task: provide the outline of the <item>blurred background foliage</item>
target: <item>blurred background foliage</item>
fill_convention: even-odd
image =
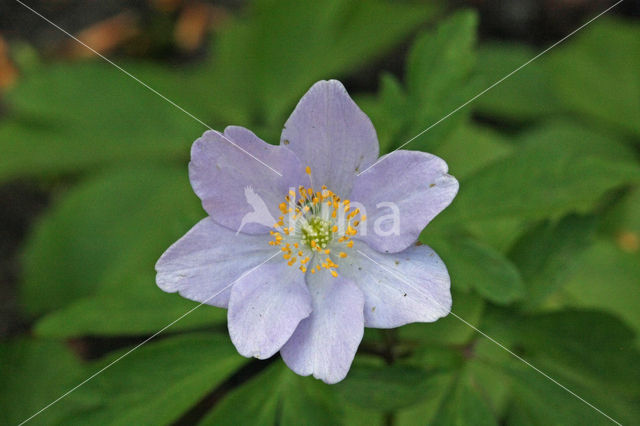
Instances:
[[[340,78],[375,123],[383,153],[400,146],[612,3],[600,1],[533,2],[322,1],[266,0],[214,3],[174,0],[83,2],[35,2],[31,5],[185,110],[179,110],[11,0],[2,5],[0,48],[0,277],[2,305],[0,356],[0,424],[17,424],[194,307],[195,303],[156,289],[153,266],[162,251],[205,215],[189,186],[187,165],[190,144],[209,126],[220,129],[229,124],[247,125],[267,141],[276,142],[286,117],[309,86],[318,79]],[[433,324],[414,324],[390,331],[368,330],[347,380],[333,387],[291,373],[277,357],[265,363],[239,357],[226,334],[226,311],[211,307],[199,308],[31,421],[35,424],[258,424],[262,425],[607,424],[609,420],[505,351],[513,351],[619,422],[635,425],[640,419],[640,309],[640,28],[637,3],[627,2],[406,145],[443,156],[461,182],[459,197],[420,236],[444,258],[452,276],[454,314]],[[503,349],[470,327],[470,323],[503,345]]]

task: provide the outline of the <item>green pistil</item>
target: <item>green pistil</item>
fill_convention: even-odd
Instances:
[[[302,242],[311,247],[311,241],[315,241],[318,246],[324,249],[332,239],[332,233],[330,223],[318,217],[314,216],[308,220],[308,225],[303,226],[301,230],[302,232]]]

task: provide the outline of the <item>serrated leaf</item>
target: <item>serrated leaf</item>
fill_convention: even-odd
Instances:
[[[390,150],[403,144],[450,113],[470,98],[476,90],[477,83],[472,77],[474,58],[473,46],[475,42],[477,19],[472,11],[463,11],[453,15],[439,25],[435,30],[421,33],[416,39],[410,51],[405,78],[404,95],[397,82],[390,76],[386,76],[378,99],[379,106],[369,109],[373,114],[373,120],[380,130],[382,151]],[[469,111],[463,110],[451,116],[410,142],[405,149],[433,151],[437,147],[467,118]]]
[[[640,181],[640,168],[627,157],[623,159],[620,153],[625,152],[625,147],[614,139],[570,125],[560,124],[551,124],[526,133],[521,137],[521,147],[513,154],[479,171],[461,182],[461,190],[453,204],[443,216],[443,220],[461,223],[502,218],[538,219],[556,217],[572,212],[588,209],[607,191],[625,184]]]
[[[634,22],[628,22],[618,19],[607,18],[598,21],[586,31],[577,35],[576,39],[549,55],[546,65],[559,99],[567,109],[617,130],[623,134],[636,137],[640,136],[640,79],[638,72],[640,61],[637,55],[630,53],[640,51],[640,25]],[[616,69],[615,78],[611,78],[611,69]]]
[[[96,393],[102,395],[100,402],[90,409],[76,413],[64,420],[64,424],[85,424],[120,425],[143,424],[170,424],[228,377],[247,360],[238,354],[226,336],[210,334],[190,334],[144,345],[119,361],[75,391],[69,398],[81,397],[86,393]],[[114,361],[122,352],[109,356],[91,366],[87,371],[87,375]]]
[[[214,52],[223,59],[215,64],[203,89],[206,93],[219,93],[223,96],[233,96],[237,92],[242,102],[250,106],[255,119],[279,128],[288,114],[302,94],[317,80],[338,77],[363,65],[382,54],[409,34],[420,24],[433,14],[434,7],[418,7],[407,5],[391,5],[385,2],[353,0],[348,1],[310,2],[261,0],[253,3],[249,9],[248,19],[237,22],[215,45]],[[378,28],[386,28],[382,33]]]
[[[477,18],[476,14],[470,11],[463,11],[451,16],[439,26],[434,34],[424,34],[417,38],[408,56],[406,81],[407,89],[411,96],[423,99],[429,96],[438,98],[446,96],[448,89],[457,84],[471,72],[475,59],[473,53],[473,49],[476,37]]]
[[[201,421],[199,425],[239,425],[243,424],[260,425],[288,425],[301,424],[310,425],[341,424],[339,413],[340,407],[332,398],[327,385],[316,382],[312,379],[298,376],[291,372],[282,362],[278,361],[263,372],[232,391],[214,407],[212,411]]]

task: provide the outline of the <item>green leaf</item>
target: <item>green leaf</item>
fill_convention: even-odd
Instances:
[[[27,338],[22,338],[0,343],[0,423],[8,425],[21,423],[45,407],[73,387],[82,379],[82,368],[77,359],[64,344],[56,341],[35,340]],[[77,409],[92,401],[92,396],[87,393],[86,400],[78,399],[72,403],[66,399],[52,406],[36,416],[29,424],[48,425],[59,424],[60,420],[72,409]]]
[[[448,425],[465,425],[469,424],[488,425],[496,425],[497,421],[484,397],[485,389],[481,389],[485,383],[478,383],[468,365],[456,372],[443,374],[431,383],[432,396],[416,406],[400,411],[396,417],[398,426],[407,426],[419,424]]]
[[[611,422],[591,408],[540,374],[524,365],[515,364],[516,360],[508,366],[503,366],[502,371],[512,383],[512,402],[507,417],[509,424],[520,425],[545,425],[552,424],[575,425],[607,425]]]
[[[637,252],[640,248],[640,185],[629,189],[619,201],[610,208],[606,215],[602,218],[602,222],[601,226],[606,233],[616,238],[619,246],[624,250],[631,252]]]
[[[328,390],[329,386],[308,377],[301,377],[294,374],[281,361],[277,361],[263,372],[233,390],[221,400],[205,418],[201,421],[200,425],[242,425],[246,424],[257,425],[293,425],[297,424],[314,425],[341,424],[339,413],[340,407],[333,399]]]
[[[379,411],[364,409],[355,405],[345,404],[344,409],[343,424],[351,426],[385,426],[388,424],[386,414]]]
[[[380,366],[364,363],[356,363],[352,367],[347,378],[342,382],[334,386],[341,399],[362,408],[383,411],[390,411],[409,406],[433,395],[433,383],[438,380],[441,373],[432,371],[427,371],[421,368],[408,365],[397,364]]]
[[[12,108],[11,114],[0,125],[0,181],[19,176],[39,176],[73,172],[107,164],[137,161],[165,160],[175,158],[187,158],[189,144],[206,129],[199,123],[108,64],[95,62],[77,64],[56,64],[26,75],[10,94],[8,100]],[[152,71],[159,74],[165,71],[157,67]],[[123,65],[133,70],[133,66]]]
[[[380,87],[377,96],[371,96],[365,98],[361,97],[355,101],[370,118],[375,127],[379,142],[381,155],[390,152],[398,142],[396,138],[404,129],[406,125],[406,117],[411,116],[415,113],[400,82],[392,75],[387,73],[383,73],[380,82]],[[393,114],[389,113],[393,110]]]
[[[475,124],[470,123],[458,127],[446,141],[434,151],[434,154],[446,160],[449,167],[449,173],[460,180],[465,178],[477,171],[502,158],[506,157],[514,151],[514,147],[504,135],[489,128]]]
[[[560,107],[550,76],[542,62],[544,58],[537,59],[514,73],[513,72],[534,58],[539,52],[525,45],[501,42],[489,42],[481,45],[478,50],[477,69],[487,88],[506,77],[502,82],[492,88],[474,101],[474,107],[481,115],[516,122],[539,120],[559,113]]]
[[[225,97],[238,96],[241,103],[248,105],[255,121],[266,122],[271,126],[279,127],[302,94],[317,80],[343,76],[381,55],[410,34],[418,26],[433,14],[435,7],[419,7],[402,4],[392,5],[386,2],[353,0],[346,1],[312,2],[261,0],[253,3],[249,9],[248,18],[237,22],[217,41],[214,47],[215,57],[219,58],[207,72],[202,88],[205,93]]]
[[[556,223],[549,221],[544,221],[533,227],[515,244],[511,251],[510,256],[518,266],[527,284],[527,295],[523,305],[528,308],[535,308],[542,304],[549,296],[562,287],[576,266],[578,257],[590,244],[595,231],[595,219],[591,217],[569,216]]]
[[[448,89],[456,85],[470,74],[473,68],[475,61],[473,50],[476,37],[477,15],[471,11],[463,11],[455,14],[439,25],[435,33],[426,33],[417,38],[408,56],[407,64],[406,85],[410,95],[422,99],[428,96],[442,98],[448,95]]]
[[[550,313],[519,317],[514,312],[504,312],[494,317],[486,326],[484,331],[497,340],[512,347],[534,366],[584,399],[622,423],[635,424],[640,414],[637,402],[640,395],[637,384],[640,379],[640,369],[637,361],[640,356],[634,344],[634,333],[616,318],[606,313],[585,311],[561,311]],[[506,375],[512,377],[514,401],[518,408],[513,410],[523,414],[523,421],[528,424],[547,424],[553,418],[563,424],[580,424],[597,422],[605,418],[556,384],[514,358],[489,356],[479,353],[478,357],[486,363],[504,371]],[[542,412],[538,409],[545,405],[549,407]]]
[[[498,304],[506,304],[511,303],[523,297],[525,292],[524,284],[517,268],[503,255],[484,243],[466,236],[450,234],[430,236],[429,231],[425,231],[425,236],[421,236],[421,241],[428,242],[445,261],[450,275],[453,287],[462,291],[467,291],[472,288],[484,298]]]
[[[587,120],[597,121],[624,134],[636,137],[640,137],[640,77],[638,73],[640,62],[639,56],[629,52],[640,52],[640,24],[607,18],[595,23],[565,46],[552,52],[546,60],[550,76],[553,82],[558,98],[568,110],[585,116]],[[615,78],[611,78],[611,70],[615,70]]]
[[[462,11],[455,14],[440,24],[436,30],[425,32],[418,36],[410,51],[405,78],[406,89],[403,94],[398,83],[389,75],[384,78],[378,100],[379,106],[367,111],[373,113],[373,120],[380,132],[383,151],[399,146],[438,121],[472,97],[476,89],[476,82],[472,78],[474,59],[473,47],[475,42],[477,19],[472,11]],[[463,110],[451,116],[414,140],[408,145],[406,149],[433,150],[449,136],[468,117],[469,111]]]
[[[617,141],[579,127],[563,123],[551,123],[524,134],[521,138],[521,147],[513,154],[475,173],[462,181],[460,193],[441,220],[463,222],[503,218],[540,219],[588,209],[607,191],[627,183],[640,181],[640,166],[630,161],[630,156],[621,157],[628,150]]]
[[[422,323],[410,324],[400,327],[397,332],[402,342],[413,341],[428,345],[463,345],[469,342],[475,334],[474,330],[452,315],[449,315],[433,323],[426,324]],[[474,293],[466,293],[454,290],[452,292],[452,300],[453,304],[451,310],[462,318],[471,323],[475,324],[479,324],[485,307],[484,300]]]
[[[451,391],[445,396],[444,401],[436,415],[432,424],[437,425],[468,425],[471,421],[475,425],[497,425],[498,423],[479,391],[471,376],[463,376],[458,381]]]
[[[155,286],[152,270],[144,274],[121,281],[114,281],[101,286],[95,294],[77,300],[64,307],[46,315],[36,323],[35,333],[40,336],[62,338],[91,335],[115,336],[152,334],[172,323],[169,331],[186,330],[206,326],[225,325],[227,310],[190,301],[175,294],[164,293]]]
[[[90,410],[76,413],[65,420],[65,424],[83,424],[120,425],[143,424],[170,424],[232,374],[246,359],[238,355],[226,336],[209,334],[190,334],[144,345],[119,361],[75,391],[70,397],[81,397],[86,393],[97,393],[102,396],[99,403]],[[88,375],[116,360],[121,353],[116,353],[94,364],[86,371]]]
[[[565,295],[561,302],[564,305],[576,307],[605,309],[610,312],[617,314],[640,333],[640,313],[638,309],[637,296],[640,290],[640,254],[636,252],[628,252],[623,250],[611,241],[601,239],[585,251],[576,261],[575,272],[564,286]]]
[[[342,76],[381,55],[406,37],[434,11],[434,7],[393,5],[380,1],[334,1],[327,3],[263,0],[253,4],[249,18],[232,22],[216,39],[212,59],[198,65],[177,70],[149,63],[127,62],[118,65],[160,94],[156,94],[110,64],[101,61],[41,66],[26,74],[8,95],[11,113],[0,125],[0,181],[22,176],[43,176],[83,171],[95,167],[139,160],[164,161],[188,157],[189,144],[209,126],[269,124],[269,130],[279,128],[299,97],[317,80],[334,76]]]
[[[162,252],[202,216],[198,201],[189,187],[185,169],[139,167],[103,173],[70,190],[37,225],[27,242],[24,253],[24,284],[21,289],[23,302],[30,314],[40,314],[66,305],[78,298],[92,295],[103,283],[110,283],[122,287],[138,284],[155,287],[152,281],[142,283],[139,274],[150,273]],[[112,321],[107,314],[103,321]]]

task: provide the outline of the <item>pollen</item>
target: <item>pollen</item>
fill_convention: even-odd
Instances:
[[[354,245],[353,237],[358,234],[358,226],[366,220],[366,216],[347,199],[342,199],[325,185],[321,186],[319,191],[301,185],[290,189],[284,196],[284,201],[276,205],[281,214],[270,233],[273,239],[267,243],[273,246],[279,246],[282,251],[282,256],[289,266],[295,267],[303,273],[309,272],[313,274],[325,268],[334,277],[338,277],[339,260],[348,257],[348,252]],[[305,173],[310,176],[313,187],[313,178],[310,167],[305,167]],[[320,260],[319,256],[327,256]]]

